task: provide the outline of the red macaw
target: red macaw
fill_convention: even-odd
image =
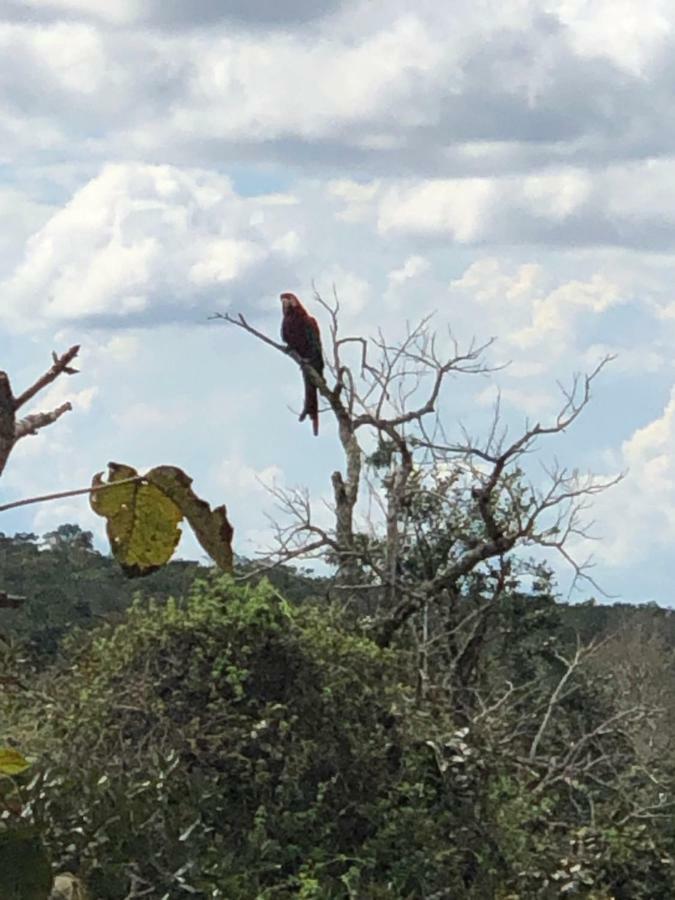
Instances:
[[[306,360],[319,375],[323,374],[324,363],[319,326],[315,318],[310,315],[293,293],[286,292],[281,294],[283,318],[281,328],[282,339],[288,346]],[[305,395],[304,407],[299,421],[303,421],[308,415],[312,422],[314,435],[318,435],[318,390],[307,373],[303,372]]]

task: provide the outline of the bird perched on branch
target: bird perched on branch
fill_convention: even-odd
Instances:
[[[322,376],[324,365],[319,326],[315,318],[310,315],[293,293],[286,292],[280,295],[283,315],[281,330],[281,337],[288,347],[309,363],[316,372]],[[304,408],[300,416],[300,422],[308,416],[312,422],[314,435],[318,435],[318,390],[308,373],[303,370],[303,378],[305,390]]]

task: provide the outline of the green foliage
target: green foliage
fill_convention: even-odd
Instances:
[[[452,816],[439,795],[431,753],[408,735],[394,712],[403,702],[395,658],[360,635],[346,632],[329,612],[292,608],[266,583],[255,589],[238,589],[229,581],[201,583],[185,603],[135,604],[119,627],[104,627],[66,646],[75,663],[60,675],[50,673],[43,690],[50,696],[16,710],[15,736],[45,760],[41,778],[32,788],[31,809],[45,827],[52,852],[61,865],[86,871],[95,897],[126,897],[130,870],[153,886],[156,897],[189,889],[204,897],[310,896],[316,881],[321,897],[368,896],[371,888],[393,891],[393,896],[419,896],[425,882],[443,884],[454,878],[448,867],[447,833]]]
[[[135,595],[156,598],[159,603],[169,596],[183,596],[190,588],[194,580],[209,570],[196,562],[175,560],[138,582],[131,582],[123,574],[114,559],[97,551],[94,546],[92,533],[72,524],[65,524],[39,538],[36,534],[20,533],[10,537],[0,533],[0,565],[3,587],[26,596],[26,601],[17,609],[0,609],[0,636],[19,642],[20,656],[29,653],[32,664],[43,667],[55,658],[61,638],[76,628],[89,629],[100,624],[102,620],[116,621],[131,604]],[[315,579],[282,566],[270,572],[270,580],[291,600],[308,600],[326,593],[325,579]],[[243,558],[236,558],[237,575],[251,574],[255,566]],[[4,648],[0,642],[0,660]]]
[[[28,769],[30,765],[23,755],[13,748],[0,747],[0,776],[14,776],[20,774]]]
[[[47,900],[52,884],[51,865],[39,829],[26,824],[23,820],[24,811],[19,780],[30,768],[30,764],[21,753],[10,747],[2,747],[0,751],[0,897],[4,900]]]
[[[188,573],[202,575],[186,599],[138,599],[125,611],[119,594],[115,621],[72,632],[53,666],[31,678],[27,693],[3,697],[3,733],[39,762],[29,772],[13,775],[4,797],[14,827],[38,826],[56,866],[83,874],[98,900],[124,900],[133,883],[153,897],[292,898],[499,898],[517,900],[579,896],[601,900],[665,900],[672,895],[674,838],[669,809],[673,780],[665,750],[647,773],[627,717],[618,728],[604,724],[642,700],[647,680],[645,644],[617,645],[614,656],[640,659],[640,696],[625,692],[636,681],[630,670],[616,678],[616,660],[609,655],[573,673],[560,695],[533,760],[528,753],[577,638],[567,622],[574,611],[555,602],[550,576],[542,568],[522,566],[490,609],[469,680],[456,662],[470,656],[454,623],[485,604],[492,582],[478,574],[466,580],[446,617],[432,613],[436,637],[427,660],[429,682],[422,692],[416,680],[415,643],[382,652],[358,626],[325,604],[290,604],[267,582],[246,589],[194,567]],[[45,537],[41,550],[30,534],[0,543],[0,552],[45,576],[86,584],[94,596],[107,584],[112,595],[127,583],[105,581],[115,566],[95,552],[87,533],[65,526]],[[280,573],[288,590],[305,599],[322,592],[324,583],[285,572]],[[667,645],[651,642],[658,689],[669,691]],[[188,576],[172,564],[143,583],[177,574],[176,584]],[[566,769],[564,759],[578,745],[579,752]]]
[[[51,867],[39,834],[35,829],[23,827],[0,831],[0,895],[3,900],[47,900],[52,884]]]
[[[27,598],[20,608],[13,610],[0,610],[0,635],[20,643],[24,655],[28,650],[32,663],[42,667],[55,657],[60,639],[75,628],[92,628],[104,618],[113,620],[123,614],[137,592],[162,599],[172,594],[179,595],[187,591],[197,575],[206,570],[194,562],[173,561],[135,586],[123,575],[115,561],[94,549],[92,532],[82,531],[77,525],[63,525],[39,539],[37,535],[24,533],[10,537],[0,533],[0,567],[4,587]]]

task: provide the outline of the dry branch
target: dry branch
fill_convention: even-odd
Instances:
[[[28,435],[33,435],[37,434],[38,430],[51,424],[58,420],[65,412],[73,410],[70,402],[66,402],[51,412],[32,414],[27,416],[19,420],[15,426],[15,442]]]
[[[0,475],[2,475],[10,453],[18,440],[29,434],[36,434],[38,430],[51,424],[72,408],[70,403],[66,403],[51,411],[32,414],[17,421],[16,411],[34,397],[42,390],[63,374],[75,374],[78,370],[70,365],[80,350],[79,345],[74,345],[61,356],[52,353],[53,364],[37,381],[17,397],[13,396],[8,374],[0,371]]]
[[[372,339],[340,334],[338,296],[331,304],[316,295],[328,318],[325,380],[295,353],[250,325],[242,315],[215,314],[292,359],[310,375],[335,418],[344,456],[343,468],[332,473],[334,525],[331,529],[319,529],[312,520],[309,498],[303,493],[275,489],[274,495],[287,524],[274,527],[275,549],[267,558],[276,565],[307,554],[323,556],[337,563],[337,586],[342,592],[348,584],[356,591],[380,589],[379,642],[385,646],[416,613],[454,594],[462,580],[491,560],[502,559],[518,546],[539,546],[557,551],[571,566],[575,576],[595,584],[588,572],[590,563],[577,561],[566,545],[571,537],[589,537],[583,516],[591,498],[621,478],[602,480],[557,467],[545,473],[546,485],[527,483],[519,467],[523,457],[532,452],[539,438],[563,432],[573,424],[589,403],[593,382],[612,357],[606,357],[587,375],[575,376],[569,388],[562,388],[561,408],[550,423],[526,425],[522,433],[510,440],[501,422],[498,404],[485,442],[474,441],[465,433],[462,442],[449,441],[436,409],[445,383],[453,375],[484,375],[494,371],[483,358],[492,341],[462,350],[449,332],[447,353],[442,353],[429,317],[407,327],[401,340],[392,344],[380,333]],[[467,526],[458,524],[456,538],[449,543],[445,559],[425,578],[407,574],[401,564],[412,546],[423,546],[425,537],[408,513],[411,501],[435,490],[424,480],[452,470],[462,489],[451,497],[439,479],[440,507],[446,509],[446,527],[456,514],[457,502],[474,514]],[[370,509],[378,510],[377,521],[357,524],[357,509],[364,490],[371,491]],[[365,467],[374,440],[382,453],[377,470],[380,485],[372,485]],[[350,347],[357,351],[356,366],[345,358]]]
[[[25,596],[12,595],[0,589],[0,609],[17,609],[25,602],[26,598]]]
[[[144,481],[144,476],[140,475],[132,477],[118,480],[113,482],[94,485],[85,488],[69,490],[31,497],[9,502],[0,506],[0,513],[13,509],[28,505],[76,496],[87,495],[126,484],[140,483]]]
[[[62,374],[72,375],[78,373],[77,369],[73,368],[70,364],[78,354],[80,349],[80,345],[74,345],[60,357],[53,351],[52,356],[53,363],[49,370],[32,385],[16,398],[14,408],[18,409],[31,399]]]

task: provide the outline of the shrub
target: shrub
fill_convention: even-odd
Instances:
[[[404,701],[394,654],[341,627],[336,613],[309,607],[292,608],[267,584],[244,589],[223,578],[198,584],[185,602],[135,603],[120,626],[106,626],[70,641],[64,649],[70,665],[48,674],[42,694],[28,710],[24,706],[15,734],[43,759],[41,777],[32,783],[28,811],[44,829],[57,865],[86,873],[95,897],[125,898],[132,883],[153,889],[152,896],[174,897],[179,888],[203,897],[357,896],[370,895],[421,896],[422,885],[439,865],[448,884],[451,842],[442,813],[446,791],[434,774],[433,756],[423,742],[406,736],[396,711]],[[439,842],[442,850],[436,863],[428,862]]]

